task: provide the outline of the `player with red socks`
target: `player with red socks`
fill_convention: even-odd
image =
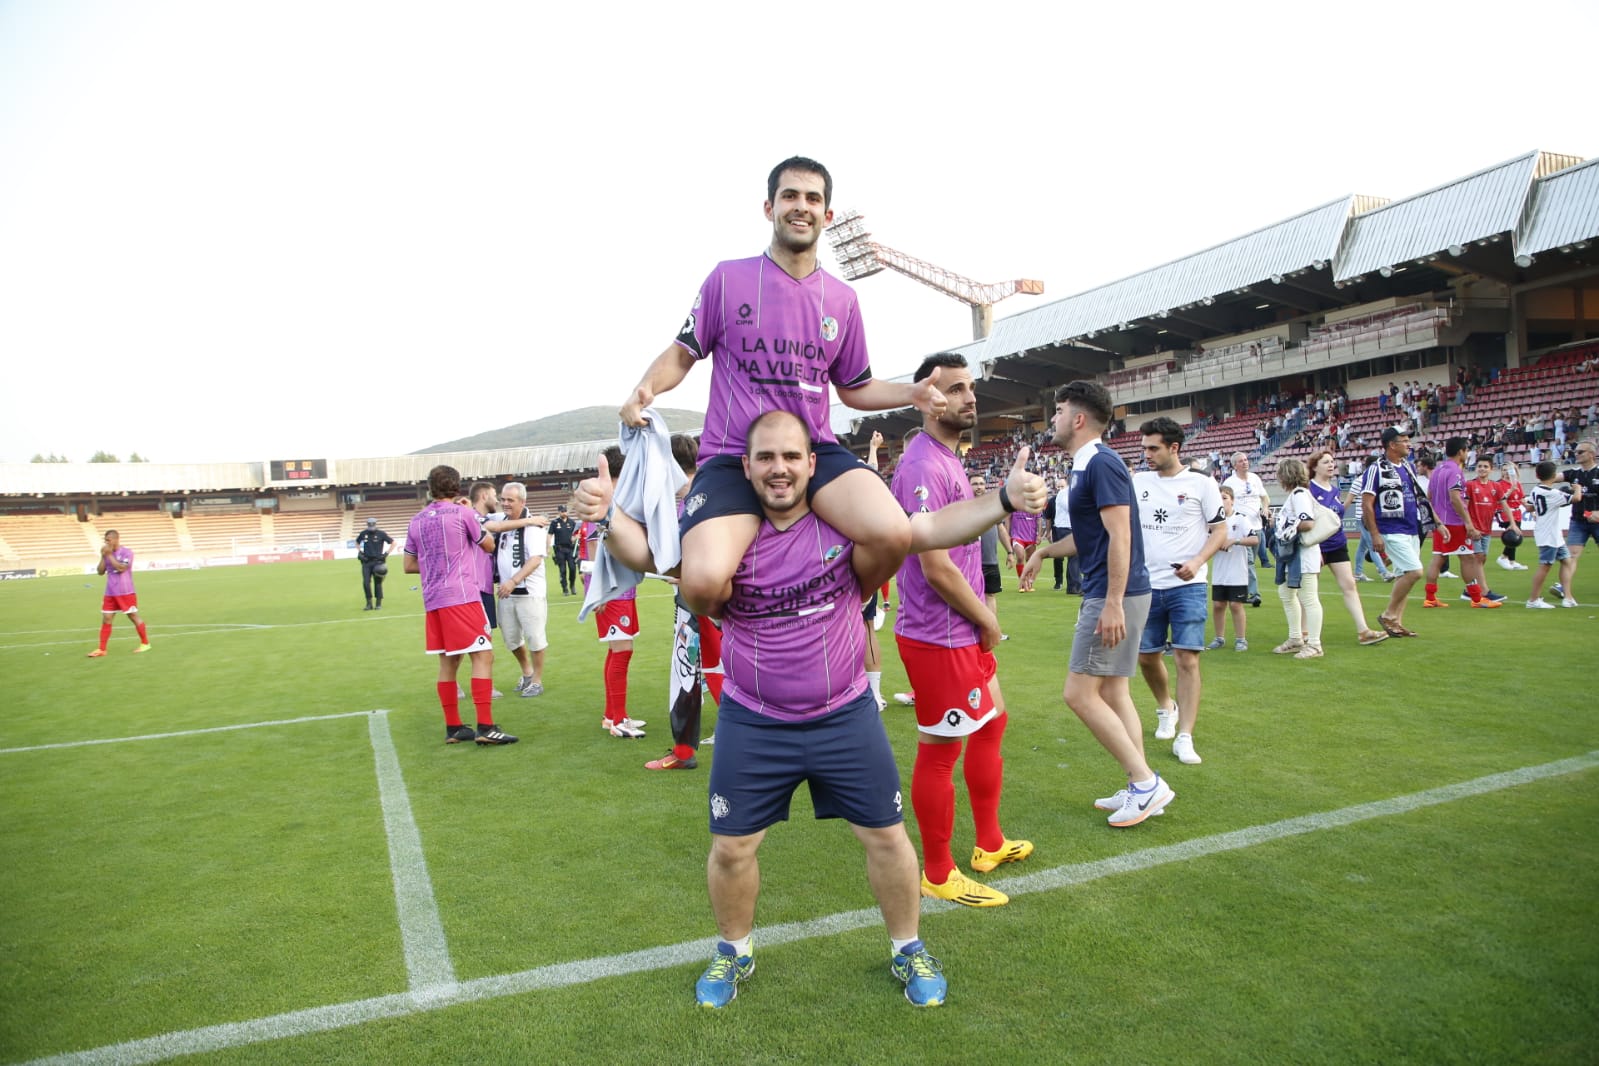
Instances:
[[[628,673],[633,651],[633,639],[639,632],[636,588],[629,588],[614,599],[603,604],[594,614],[599,641],[609,646],[603,668],[605,704],[601,727],[615,738],[629,739],[643,738],[645,722],[627,716]],[[580,566],[585,594],[588,590],[600,533],[599,526],[585,521],[579,528]],[[623,459],[620,447],[613,445],[604,452],[613,483],[620,473]]]
[[[1009,516],[1009,537],[1013,547],[1013,559],[1019,582],[1025,567],[1026,563],[1035,550],[1038,538],[1038,528],[1039,516],[1017,511]],[[1018,592],[1028,592],[1033,591],[1030,586],[1021,586]]]
[[[106,576],[106,585],[102,603],[102,623],[100,628],[98,648],[86,656],[92,658],[105,656],[112,631],[112,620],[116,613],[125,613],[135,627],[140,643],[134,653],[140,653],[151,650],[146,625],[139,615],[132,571],[134,555],[131,549],[121,545],[118,530],[108,530],[105,535],[96,572]]]
[[[492,639],[480,592],[480,565],[474,553],[493,551],[494,536],[481,529],[474,511],[455,502],[461,491],[459,472],[442,464],[429,472],[430,504],[409,523],[404,553],[404,572],[419,575],[425,610],[425,645],[427,654],[440,656],[437,689],[446,724],[446,743],[474,742],[484,747],[516,743],[518,738],[499,729],[492,720]],[[459,710],[458,672],[463,655],[471,658],[471,690],[477,725],[475,730],[462,722]]]
[[[980,872],[1029,857],[1034,847],[1030,841],[1007,839],[999,824],[999,810],[1003,781],[1002,741],[1007,719],[992,650],[1002,637],[997,618],[984,601],[980,546],[976,542],[908,556],[899,571],[900,606],[895,625],[897,644],[913,690],[920,736],[910,792],[922,840],[922,894],[980,908],[1008,903],[1006,894],[970,879],[956,865],[951,850],[955,802],[953,773],[965,742],[964,774],[976,832],[971,868]],[[963,355],[940,352],[924,360],[913,380],[920,381],[941,367],[940,384],[949,404],[942,416],[924,415],[922,432],[909,443],[893,477],[892,492],[908,513],[932,512],[973,495],[956,447],[977,419],[974,383]]]

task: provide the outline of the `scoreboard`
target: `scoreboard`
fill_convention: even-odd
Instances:
[[[319,481],[328,479],[327,459],[295,459],[293,460],[271,460],[269,464],[270,470],[269,482]]]

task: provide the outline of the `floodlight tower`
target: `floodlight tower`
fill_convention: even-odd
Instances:
[[[873,241],[860,211],[848,210],[839,215],[825,230],[846,280],[852,281],[889,269],[915,280],[969,305],[972,310],[973,340],[982,340],[988,335],[992,326],[993,303],[1018,293],[1036,295],[1044,293],[1044,282],[1024,279],[998,283],[980,283]]]

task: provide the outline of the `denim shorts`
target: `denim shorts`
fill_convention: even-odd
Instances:
[[[1143,654],[1161,652],[1169,641],[1173,649],[1199,651],[1204,648],[1207,617],[1206,585],[1196,582],[1168,589],[1154,589],[1151,595],[1149,611],[1142,633],[1139,651]]]
[[[1569,547],[1583,547],[1589,539],[1593,539],[1595,543],[1599,543],[1599,522],[1590,522],[1574,516],[1567,532],[1565,544]]]
[[[1540,565],[1554,565],[1570,558],[1569,548],[1565,545],[1558,545],[1554,546],[1538,546],[1538,561]]]

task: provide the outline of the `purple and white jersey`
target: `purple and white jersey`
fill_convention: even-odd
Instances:
[[[1025,542],[1036,543],[1038,539],[1038,532],[1039,516],[1020,511],[1009,514],[1009,534],[1013,541],[1020,540]]]
[[[106,582],[105,595],[110,596],[132,595],[135,593],[132,566],[135,553],[124,544],[111,553],[111,557],[125,565],[127,569],[123,571],[115,570],[108,561],[106,568]]]
[[[430,611],[445,607],[479,602],[482,585],[481,563],[477,557],[489,558],[478,545],[483,535],[476,512],[451,501],[433,501],[409,522],[405,552],[418,560],[425,609]]]
[[[856,699],[866,688],[861,588],[851,565],[853,544],[810,512],[782,532],[765,520],[733,577],[733,594],[724,611],[722,651],[727,693],[753,712],[790,723],[817,719]]]
[[[753,258],[719,263],[703,284],[675,341],[697,359],[712,358],[712,379],[698,457],[701,463],[716,455],[742,455],[748,427],[761,414],[778,408],[802,418],[814,443],[837,441],[830,424],[830,382],[845,388],[859,387],[872,377],[856,296],[848,285],[819,267],[806,278],[795,280],[764,253]]]
[[[950,449],[925,432],[912,438],[894,472],[891,488],[896,499],[908,514],[936,511],[953,502],[972,498],[969,480],[959,459]],[[908,555],[898,571],[900,602],[894,627],[897,636],[947,648],[960,648],[979,643],[978,627],[947,603],[927,581],[918,555]],[[981,599],[983,585],[980,540],[948,549],[948,556]]]

